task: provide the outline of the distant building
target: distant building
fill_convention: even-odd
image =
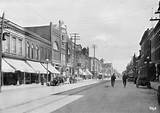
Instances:
[[[113,73],[113,68],[112,63],[104,63],[105,75],[106,76],[111,76]]]
[[[93,76],[97,78],[99,75],[100,74],[102,74],[102,69],[101,65],[102,67],[101,62],[99,59],[92,57],[90,57],[90,71],[92,72]]]

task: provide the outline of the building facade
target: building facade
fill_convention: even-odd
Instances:
[[[27,27],[27,29],[41,36],[42,37],[44,37],[49,40],[51,44],[51,49],[52,47],[50,54],[51,52],[51,58],[52,56],[51,60],[53,65],[57,67],[56,68],[61,72],[61,74],[65,75],[66,73],[65,74],[67,67],[67,61],[65,61],[69,58],[67,58],[68,54],[67,50],[67,46],[69,47],[71,47],[67,45],[67,44],[69,40],[69,36],[68,34],[66,25],[64,25],[63,21],[59,21],[58,24],[53,24],[51,21],[50,25],[44,26],[39,26]],[[68,51],[70,51],[69,49]]]
[[[150,80],[154,80],[155,78],[154,79],[155,73],[155,66],[153,62],[151,62],[151,41],[152,33],[153,29],[147,29],[144,33],[140,42],[141,50],[140,66],[139,71],[139,75],[140,77],[145,78],[145,77],[149,79]]]
[[[92,71],[93,77],[97,78],[99,75],[100,73],[101,75],[101,69],[100,71],[101,67],[101,63],[99,59],[92,57],[90,57],[90,67],[89,65],[90,69],[91,73]]]
[[[151,59],[154,64],[155,62],[156,70],[156,74],[155,72],[156,75],[155,76],[156,80],[160,80],[160,42],[159,38],[160,28],[160,23],[158,20],[158,22],[151,33]]]
[[[42,37],[39,35],[10,21],[5,19],[4,26],[4,32],[6,32],[10,35],[6,35],[5,38],[6,40],[2,42],[2,53],[3,51],[2,58],[2,70],[3,74],[2,78],[3,82],[2,84],[6,85],[15,84],[37,83],[41,81],[41,79],[50,80],[51,73],[55,73],[53,71],[46,69],[49,64],[49,69],[55,67],[51,67],[49,63],[51,62],[52,55],[51,40],[46,38],[47,37]],[[12,68],[15,71],[10,71],[5,68],[4,64],[8,64],[8,67]],[[1,21],[2,23],[2,18]]]

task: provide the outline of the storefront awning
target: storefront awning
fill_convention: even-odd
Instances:
[[[88,75],[87,72],[81,69],[79,69],[79,73],[80,75],[84,75],[87,76]]]
[[[87,75],[86,71],[83,71],[83,75],[87,76],[88,74]]]
[[[7,62],[2,59],[2,72],[15,72],[15,68],[14,70],[8,63],[5,63]]]
[[[46,74],[47,72],[47,70],[42,66],[40,62],[28,61],[26,62],[38,73]]]
[[[48,64],[48,69],[51,73],[60,74],[60,73],[56,68],[51,65],[51,63]],[[45,63],[41,64],[47,69],[47,64],[43,64]]]
[[[92,75],[92,73],[87,69],[86,68],[86,72],[88,75]]]
[[[16,71],[26,72],[31,73],[35,73],[35,72],[30,66],[26,64],[26,62],[22,60],[18,60],[14,59],[4,58],[5,61],[9,64],[14,67]]]

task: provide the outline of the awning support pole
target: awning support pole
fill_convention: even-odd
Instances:
[[[26,79],[25,72],[24,73],[24,85],[26,83]]]
[[[1,75],[2,73],[2,87],[4,84],[4,76],[3,75],[4,73],[2,71]]]
[[[40,84],[40,73],[38,73],[39,81]]]
[[[30,75],[30,84],[32,80],[31,79],[31,72]]]

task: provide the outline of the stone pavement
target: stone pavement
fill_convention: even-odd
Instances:
[[[151,87],[156,90],[158,91],[158,86],[160,86],[160,82],[151,82]]]
[[[73,89],[80,87],[82,87],[88,85],[94,84],[99,82],[99,80],[89,79],[91,80],[87,80],[81,81],[77,83],[71,84],[67,84],[59,86],[49,86],[51,87],[45,86],[40,86],[42,85],[37,86],[33,85],[33,87],[29,86],[28,86],[24,88],[19,88],[12,90],[5,90],[0,93],[0,112],[1,110],[3,111],[4,109],[13,108],[19,105],[25,104],[38,99],[49,96],[50,95],[59,93]]]
[[[2,90],[1,88],[2,92],[4,92],[14,90],[20,90],[25,89],[26,90],[28,88],[32,88],[45,87],[45,85],[38,84],[34,83],[36,84],[32,83],[34,84],[26,84],[16,85],[2,86]]]

